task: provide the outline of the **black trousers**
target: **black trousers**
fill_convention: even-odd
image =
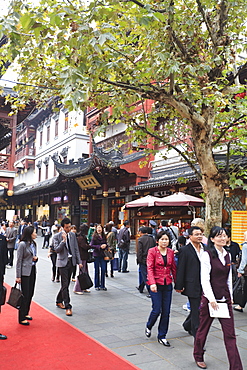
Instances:
[[[59,268],[56,267],[57,253],[53,252],[50,256],[52,263],[52,279],[55,280],[55,277],[58,281],[59,279],[60,274],[59,272]]]
[[[23,295],[23,297],[21,305],[19,312],[19,322],[24,321],[29,313],[31,303],[34,292],[36,277],[36,268],[35,264],[32,268],[30,276],[21,276],[21,288]]]
[[[185,321],[184,320],[183,326],[186,331],[191,332],[194,337],[195,338],[197,330],[199,326],[199,309],[201,297],[194,298],[188,297],[190,304],[190,312],[188,316]]]
[[[64,267],[59,267],[59,271],[61,278],[61,287],[56,299],[56,303],[64,303],[66,309],[71,309],[72,307],[70,303],[69,287],[72,273],[73,267],[71,258],[68,258],[68,261],[66,266]]]
[[[8,253],[9,257],[8,260],[8,264],[11,266],[13,266],[14,250],[14,248],[8,248]]]

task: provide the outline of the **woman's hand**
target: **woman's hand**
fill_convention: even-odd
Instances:
[[[33,261],[36,262],[38,261],[38,257],[37,256],[33,256]]]
[[[238,275],[236,276],[241,277],[242,275],[242,274],[238,272]]]
[[[211,307],[215,310],[219,309],[218,308],[218,305],[216,301],[211,301],[213,302],[210,302]]]
[[[156,284],[152,284],[151,286],[150,284],[150,290],[153,292],[157,292],[157,285]]]
[[[21,278],[16,278],[16,283],[20,284],[21,282]]]
[[[100,247],[102,249],[104,249],[108,246],[106,244],[102,244]]]

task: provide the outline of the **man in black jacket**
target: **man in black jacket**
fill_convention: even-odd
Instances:
[[[8,260],[7,243],[6,238],[4,235],[0,235],[0,301],[1,303],[2,295],[2,290],[4,278],[5,270],[6,265]],[[0,340],[8,339],[7,338],[7,336],[0,334]],[[0,307],[0,312],[1,310],[1,305]]]
[[[146,285],[148,292],[150,292],[150,289],[148,284],[147,283],[147,260],[148,250],[156,245],[155,239],[152,235],[152,229],[144,226],[139,228],[140,238],[138,239],[137,252],[137,264],[139,264],[140,269],[143,281]],[[149,294],[148,297],[150,297]],[[151,229],[150,231],[148,230]]]
[[[122,268],[122,272],[124,273],[128,273],[127,267],[128,263],[128,257],[130,246],[130,234],[129,229],[130,225],[128,220],[127,220],[123,222],[124,227],[120,229],[118,236],[118,240],[119,258],[119,267],[118,272],[121,272],[121,266]]]
[[[183,324],[184,329],[190,333],[195,337],[199,324],[199,308],[202,291],[200,271],[201,271],[200,259],[202,254],[204,250],[202,242],[203,233],[201,229],[197,226],[192,226],[188,231],[190,243],[180,249],[178,263],[177,274],[177,278],[175,288],[176,291],[188,297],[190,304],[190,308],[191,310],[189,315]]]

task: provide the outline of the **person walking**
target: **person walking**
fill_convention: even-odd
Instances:
[[[56,233],[54,229],[53,234],[53,235],[50,246],[48,254],[48,258],[51,258],[52,264],[52,279],[51,277],[52,282],[57,281],[55,282],[60,282],[60,276],[59,269],[56,265],[57,257],[57,253],[55,252],[53,243],[54,235],[58,233],[61,228],[61,225],[57,224],[56,227]]]
[[[27,226],[23,231],[19,245],[17,251],[16,274],[16,283],[21,284],[21,288],[23,297],[19,311],[19,324],[27,326],[29,325],[32,318],[29,314],[30,307],[34,291],[36,279],[36,264],[38,260],[37,253],[37,248],[35,240],[37,238],[37,234],[34,226]]]
[[[243,312],[243,308],[244,308],[247,302],[247,230],[244,234],[244,243],[242,243],[242,247],[241,258],[240,264],[237,270],[238,276],[239,277],[243,276],[244,278],[243,297],[241,304],[234,307],[234,310],[239,312]]]
[[[163,231],[158,234],[157,239],[158,246],[149,249],[147,259],[148,283],[150,286],[150,293],[152,301],[152,310],[149,316],[146,326],[145,333],[148,338],[151,336],[151,330],[160,315],[160,319],[158,329],[158,342],[163,345],[168,347],[170,344],[166,338],[168,330],[169,323],[170,309],[172,297],[172,280],[176,283],[176,266],[174,258],[174,253],[171,248],[171,239],[170,235],[167,231]]]
[[[73,266],[79,263],[79,267],[82,268],[82,262],[80,257],[78,245],[75,233],[71,232],[71,222],[69,218],[65,217],[61,222],[62,231],[54,235],[53,241],[54,249],[57,254],[57,259],[56,264],[59,268],[59,272],[61,277],[61,287],[57,295],[56,300],[56,306],[62,309],[66,309],[66,316],[72,316],[72,306],[70,303],[69,287],[72,273]]]
[[[0,234],[0,302],[1,302],[3,290],[3,285],[5,272],[5,268],[7,264],[8,258],[7,243],[6,238],[4,235]],[[0,340],[6,340],[7,338],[7,336],[3,334],[0,334]],[[0,306],[0,313],[1,311],[1,304]]]
[[[151,234],[149,234],[149,228],[144,226],[139,228],[140,238],[138,239],[137,250],[136,259],[140,269],[142,277],[143,282],[146,284],[146,287],[148,291],[148,298],[150,298],[150,288],[148,284],[147,283],[147,257],[149,249],[155,247],[156,243],[156,242],[152,234],[152,230],[151,229]]]
[[[209,303],[212,309],[217,311],[219,305],[223,303],[227,303],[230,318],[219,318],[222,330],[229,363],[229,370],[243,370],[242,364],[236,343],[236,337],[234,327],[234,323],[232,305],[232,284],[231,261],[230,255],[224,248],[227,237],[225,230],[221,227],[216,226],[211,229],[208,240],[208,244],[201,257],[201,282],[203,290],[203,294],[200,305],[200,323],[196,335],[193,352],[195,361],[198,367],[205,370],[207,367],[204,361],[205,344],[209,330],[213,322],[214,318],[210,316],[209,309]]]
[[[104,251],[107,247],[106,237],[103,229],[102,225],[98,224],[95,231],[92,236],[92,239],[90,245],[94,250],[93,252],[93,256],[95,257],[94,265],[95,273],[94,278],[94,282],[95,290],[99,291],[100,290],[107,291],[107,287],[106,289],[105,285],[106,261],[104,259]]]
[[[8,253],[9,255],[7,268],[11,268],[13,267],[14,251],[15,244],[17,236],[17,229],[15,228],[15,224],[14,220],[9,222],[9,226],[6,230],[6,237]]]
[[[123,224],[123,228],[121,228],[118,234],[118,241],[119,261],[119,267],[118,272],[121,272],[121,268],[122,269],[122,273],[128,273],[129,271],[127,270],[128,262],[128,257],[130,245],[130,233],[129,229],[130,225],[128,220],[125,220]]]
[[[197,329],[199,325],[199,308],[202,291],[201,283],[200,270],[200,260],[204,250],[204,248],[202,243],[203,233],[199,226],[192,226],[188,231],[190,242],[185,247],[181,247],[178,257],[177,278],[175,286],[175,290],[180,293],[184,295],[188,296],[189,301],[190,305],[190,312],[183,324],[184,329],[195,337]]]
[[[79,250],[80,255],[82,262],[82,267],[79,272],[80,273],[88,273],[88,268],[87,261],[89,257],[89,255],[88,251],[90,248],[90,246],[87,239],[88,228],[87,224],[82,224],[79,229],[79,233],[77,235],[77,239]],[[80,284],[78,278],[76,278],[76,280],[73,292],[76,294],[90,293],[90,290],[81,290]]]

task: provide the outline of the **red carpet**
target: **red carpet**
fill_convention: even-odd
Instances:
[[[98,370],[133,370],[138,368],[79,330],[32,301],[30,314],[35,318],[28,327],[17,324],[17,310],[7,304],[2,307],[2,312],[0,315],[0,333],[7,335],[8,340],[0,340],[0,369],[7,370],[28,370],[32,369],[61,370],[69,369]]]

